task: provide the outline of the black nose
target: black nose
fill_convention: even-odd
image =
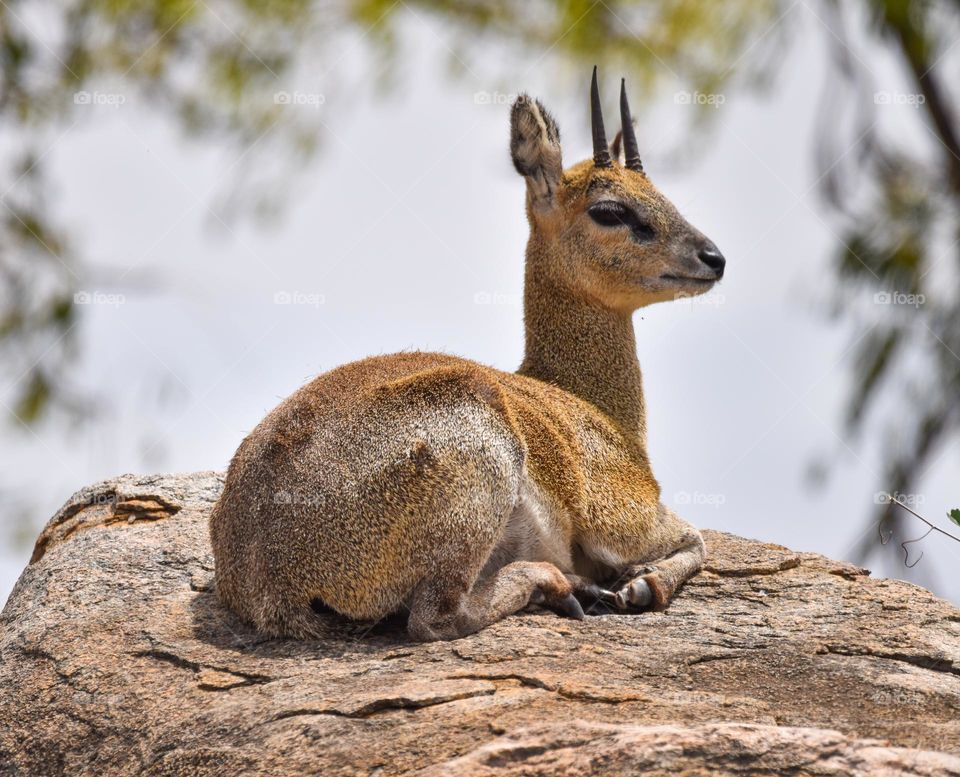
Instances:
[[[698,258],[711,269],[714,271],[718,279],[723,276],[725,265],[725,259],[718,249],[711,244],[705,247],[698,252]]]

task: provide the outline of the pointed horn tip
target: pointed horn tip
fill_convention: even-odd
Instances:
[[[625,79],[622,79],[621,96],[621,120],[625,158],[625,167],[640,173],[644,172],[640,157],[625,87]]]
[[[610,167],[612,164],[605,136],[599,93],[597,65],[594,65],[591,87],[591,118],[594,154],[594,164],[598,167]]]

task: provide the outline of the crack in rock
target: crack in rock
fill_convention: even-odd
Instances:
[[[562,683],[558,684],[533,676],[514,673],[502,673],[498,674],[462,674],[454,675],[449,679],[471,679],[486,680],[496,682],[513,681],[524,687],[550,692],[565,700],[616,705],[624,703],[639,702],[648,702],[651,698],[648,694],[627,690],[610,693],[602,689],[583,686],[574,686]]]
[[[343,703],[317,708],[300,708],[285,710],[271,717],[267,723],[294,717],[323,715],[355,719],[364,719],[383,712],[399,710],[418,710],[443,705],[470,698],[493,695],[496,691],[496,686],[489,682],[477,683],[449,683],[455,687],[450,687],[445,691],[437,691],[437,687],[444,684],[440,682],[421,687],[416,686],[389,696],[382,696],[352,705]]]
[[[825,645],[818,652],[822,654],[883,659],[906,663],[913,666],[935,672],[952,674],[960,676],[960,668],[950,659],[944,656],[937,657],[921,654],[912,654],[893,651],[873,651],[866,649],[848,648],[831,645]]]
[[[205,665],[199,662],[192,661],[169,651],[152,648],[132,653],[136,657],[144,657],[174,665],[194,672],[200,689],[211,691],[225,691],[240,687],[263,684],[275,681],[277,678],[271,676],[225,668]]]
[[[182,508],[158,495],[142,495],[123,497],[115,490],[108,489],[91,495],[83,500],[66,506],[57,517],[50,522],[37,539],[29,563],[34,564],[42,559],[50,548],[71,538],[76,532],[93,528],[120,524],[130,525],[138,521],[156,521],[173,516]]]
[[[774,575],[778,573],[799,567],[802,563],[802,559],[798,556],[791,556],[775,564],[760,564],[742,567],[734,567],[713,566],[709,562],[705,565],[704,570],[720,577],[734,577],[732,578]]]

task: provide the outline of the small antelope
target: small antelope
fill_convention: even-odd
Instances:
[[[210,526],[219,600],[268,636],[316,639],[330,631],[312,606],[328,608],[354,619],[374,620],[407,608],[409,634],[416,640],[454,639],[474,632],[534,602],[576,619],[584,616],[582,601],[628,612],[665,608],[678,587],[703,567],[705,551],[700,532],[660,502],[660,490],[647,456],[645,410],[631,314],[644,305],[705,292],[721,279],[726,261],[713,243],[691,226],[651,183],[642,167],[623,82],[620,95],[621,133],[607,148],[595,68],[591,91],[593,158],[563,170],[558,125],[539,101],[523,95],[512,106],[510,148],[515,168],[526,181],[526,207],[530,228],[525,267],[525,357],[517,373],[507,373],[447,354],[411,352],[368,358],[322,374],[279,405],[245,438],[232,460]]]

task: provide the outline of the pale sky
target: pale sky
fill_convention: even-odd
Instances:
[[[444,350],[510,371],[522,355],[521,293],[526,229],[523,182],[512,169],[507,149],[509,105],[501,98],[477,102],[476,92],[538,94],[559,120],[567,165],[590,154],[585,108],[589,73],[572,74],[547,55],[532,69],[519,66],[515,84],[470,71],[453,78],[442,65],[449,56],[442,28],[422,23],[410,29],[415,56],[404,65],[396,91],[385,97],[333,91],[318,109],[326,128],[318,157],[291,182],[289,207],[271,229],[243,223],[222,227],[206,208],[228,180],[237,153],[190,142],[134,96],[121,106],[96,106],[50,150],[48,163],[55,182],[55,206],[95,265],[128,271],[124,284],[106,285],[104,270],[85,287],[94,293],[123,295],[123,303],[89,305],[79,331],[83,356],[76,379],[104,397],[104,413],[78,432],[41,426],[34,437],[11,428],[3,438],[5,496],[13,487],[39,515],[50,516],[81,486],[125,472],[223,469],[242,438],[276,403],[318,372],[367,355],[414,348]],[[636,109],[642,156],[651,178],[693,224],[720,246],[728,261],[725,281],[697,304],[667,303],[637,313],[638,352],[645,379],[651,457],[666,502],[696,524],[846,559],[862,534],[877,491],[884,488],[877,448],[846,439],[841,422],[854,326],[840,327],[826,319],[835,228],[817,202],[811,133],[824,76],[824,35],[814,18],[804,15],[773,94],[755,98],[733,90],[717,108],[715,126],[683,169],[675,164],[676,141],[692,110],[665,91],[649,111]],[[895,564],[874,573],[936,581],[937,591],[960,602],[956,546],[930,537],[916,571]],[[956,445],[938,461],[920,486],[921,512],[948,528],[943,514],[958,501]],[[4,600],[30,554],[30,543],[12,543],[16,513],[7,502],[0,509],[0,601]],[[821,491],[811,486],[805,472],[826,455],[834,476]],[[889,106],[891,125],[901,123],[910,106]],[[604,101],[612,117],[616,103],[611,72]],[[155,291],[128,284],[146,275],[158,281]],[[289,293],[299,304],[275,304],[277,293]],[[363,61],[350,54],[337,67],[355,68]]]

